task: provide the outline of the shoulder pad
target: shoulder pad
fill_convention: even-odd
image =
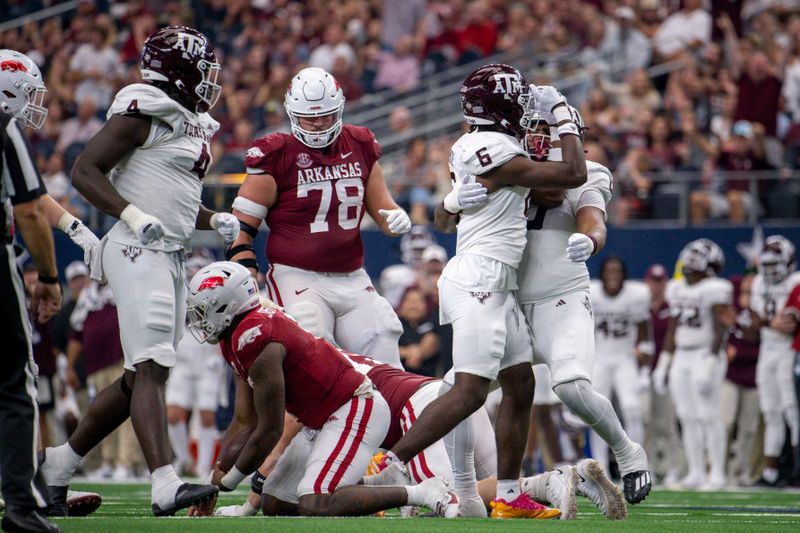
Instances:
[[[605,200],[607,205],[611,199],[613,191],[613,176],[608,168],[593,161],[586,161],[587,167],[587,182],[579,188],[582,190],[591,189],[600,192]]]
[[[360,142],[377,142],[375,137],[373,133],[369,128],[347,124],[343,125],[343,130],[348,131],[352,137],[356,140]]]
[[[107,118],[116,115],[121,115],[137,113],[158,118],[169,124],[191,112],[184,108],[160,89],[152,85],[141,83],[126,86],[118,92],[107,113]]]
[[[507,162],[515,156],[528,156],[519,142],[511,136],[497,132],[473,132],[464,135],[456,142],[451,150],[450,159],[450,164],[454,172],[459,176],[468,175],[481,175]]]
[[[270,164],[276,155],[284,146],[286,141],[284,133],[273,133],[260,138],[255,139],[247,151],[245,157],[245,163],[248,173],[269,173],[274,172]]]
[[[709,278],[705,285],[705,293],[709,296],[709,301],[712,305],[725,304],[733,304],[733,285],[729,280],[722,278]]]

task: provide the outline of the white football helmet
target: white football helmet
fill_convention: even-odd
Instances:
[[[332,75],[320,68],[305,68],[293,77],[286,92],[284,105],[291,122],[291,128],[293,135],[305,145],[317,149],[326,147],[332,143],[342,130],[342,117],[345,101],[343,93],[338,83]],[[316,117],[334,114],[334,122],[331,127],[323,131],[311,131],[301,128],[298,120],[302,117]]]
[[[43,106],[44,96],[47,91],[39,68],[34,61],[24,54],[8,49],[1,49],[0,54],[0,110],[24,121],[25,125],[38,129],[43,125],[48,113],[47,109]]]
[[[763,249],[759,256],[759,272],[763,275],[766,282],[770,284],[776,284],[781,282],[792,272],[796,269],[796,253],[794,245],[786,237],[779,235],[773,235],[766,238]]]
[[[711,240],[702,238],[688,243],[682,250],[679,256],[681,267],[685,275],[687,272],[694,273],[704,273],[713,276],[718,275],[722,270],[724,266],[724,254],[721,248]]]
[[[235,317],[259,306],[259,295],[256,283],[248,269],[237,263],[226,261],[219,261],[211,264],[200,270],[190,281],[187,305],[188,329],[199,343],[208,342],[214,344],[219,343],[219,336],[232,322]]]

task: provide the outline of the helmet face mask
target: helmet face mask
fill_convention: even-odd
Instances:
[[[692,277],[699,276],[700,278],[708,276],[716,276],[723,270],[725,261],[724,254],[719,246],[711,240],[702,238],[688,243],[682,250],[679,256],[682,272],[687,278]]]
[[[310,148],[319,149],[324,148],[333,143],[341,132],[343,125],[342,121],[345,99],[341,89],[334,77],[323,69],[315,68],[307,68],[302,70],[292,79],[285,96],[284,107],[290,120],[292,134],[302,143]],[[305,128],[301,124],[301,119],[311,119],[329,116],[333,118],[331,126],[321,131],[317,131]]]
[[[257,286],[248,269],[237,263],[221,261],[207,266],[194,275],[189,284],[189,294],[187,304],[187,327],[194,338],[201,343],[208,342],[214,344],[218,343],[221,335],[233,322],[236,317],[260,306]]]
[[[526,111],[525,115],[523,116],[522,123],[526,131],[523,141],[523,147],[533,160],[540,162],[547,160],[552,147],[550,129],[550,125],[537,113],[532,114]]]
[[[176,26],[161,28],[149,36],[143,46],[140,64],[142,79],[157,84],[164,84],[166,91],[174,94],[182,103],[198,113],[206,112],[216,104],[221,93],[221,86],[218,82],[220,68],[213,46],[203,34],[192,28]]]
[[[764,247],[759,257],[759,270],[768,284],[776,284],[780,283],[790,275],[796,268],[796,253],[794,245],[787,239],[780,235],[774,235],[767,237],[764,243]]]
[[[44,123],[49,112],[44,106],[44,97],[47,91],[39,68],[28,56],[12,50],[0,50],[0,110],[13,116],[23,121],[25,125],[38,130]]]

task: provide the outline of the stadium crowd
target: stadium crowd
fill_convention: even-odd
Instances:
[[[358,0],[335,2],[194,0],[190,2],[134,0],[127,2],[81,1],[76,11],[0,32],[0,46],[20,48],[41,64],[48,87],[49,121],[33,140],[45,176],[59,202],[78,215],[88,208],[65,179],[83,143],[99,129],[106,110],[117,89],[138,79],[137,61],[144,37],[160,24],[188,24],[211,36],[223,64],[223,95],[213,114],[223,124],[213,146],[217,172],[241,172],[244,151],[255,134],[288,127],[282,103],[289,77],[303,65],[320,66],[334,73],[350,103],[381,90],[398,93],[414,91],[424,76],[499,53],[523,49],[543,58],[531,80],[539,82],[587,71],[594,77],[581,107],[593,141],[588,147],[594,160],[607,162],[618,180],[611,222],[623,225],[629,218],[675,218],[682,182],[671,179],[678,171],[690,183],[689,218],[696,225],[712,218],[743,222],[752,214],[783,218],[797,216],[797,182],[785,178],[796,167],[800,142],[800,10],[795,2],[660,2],[656,0],[566,1]],[[392,190],[417,223],[426,224],[448,185],[447,154],[454,137],[419,138],[409,142],[404,155],[387,172]],[[53,2],[8,2],[0,16],[6,21]],[[414,131],[414,119],[402,105],[390,114],[391,132]],[[747,172],[773,169],[772,178],[751,186]],[[652,75],[645,68],[668,63],[674,65],[664,73]],[[733,179],[721,179],[720,171],[745,171]]]

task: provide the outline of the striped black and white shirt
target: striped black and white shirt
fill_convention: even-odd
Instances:
[[[0,235],[6,242],[10,241],[13,235],[13,205],[31,201],[45,194],[46,190],[34,160],[33,151],[16,119],[11,115],[0,112],[0,169]]]

